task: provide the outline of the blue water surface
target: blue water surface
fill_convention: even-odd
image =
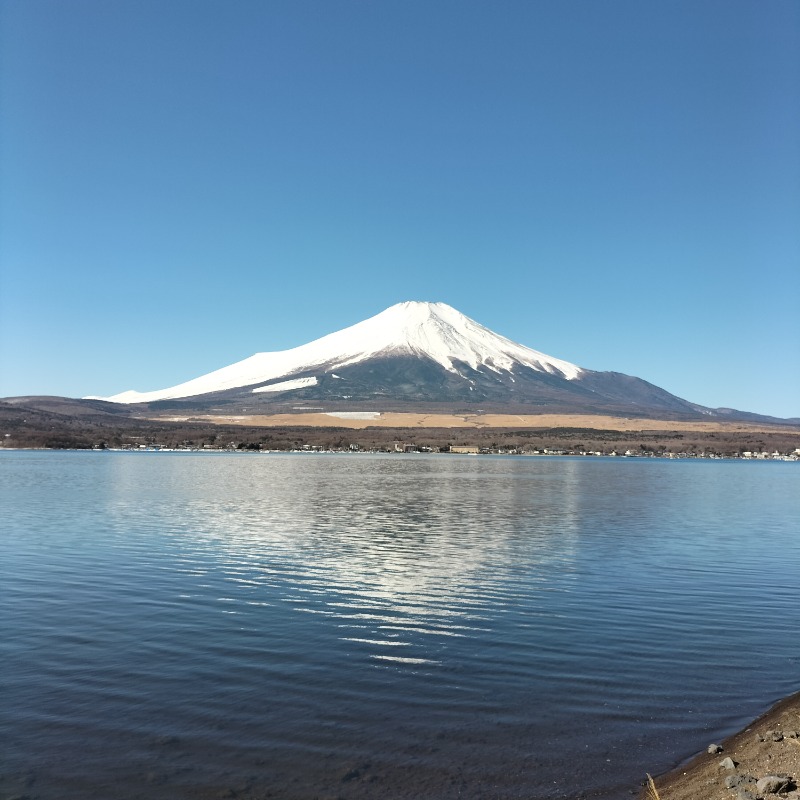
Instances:
[[[0,797],[61,798],[436,798],[625,798],[635,791],[646,771],[656,774],[734,730],[800,685],[800,463],[520,457],[32,452],[0,452],[1,712]]]

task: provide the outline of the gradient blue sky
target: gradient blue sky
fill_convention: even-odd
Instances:
[[[294,347],[406,300],[441,300],[514,340],[588,368],[635,374],[697,403],[800,417],[800,3],[790,0],[655,2],[604,0],[397,1],[1,0],[0,396],[38,394],[84,395],[164,388],[262,351]]]

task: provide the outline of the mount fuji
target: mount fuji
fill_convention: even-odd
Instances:
[[[231,365],[169,388],[146,392],[128,391],[105,398],[85,398],[129,405],[142,404],[154,410],[170,408],[239,410],[254,413],[291,409],[354,407],[390,410],[436,408],[497,410],[533,413],[599,413],[661,418],[758,417],[725,409],[710,410],[680,398],[641,379],[619,373],[593,371],[529,348],[493,332],[444,303],[402,302],[360,323],[287,351],[259,353]]]

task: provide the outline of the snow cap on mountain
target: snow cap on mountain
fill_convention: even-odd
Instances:
[[[498,372],[512,372],[517,364],[574,381],[583,371],[580,367],[523,346],[493,332],[444,303],[408,301],[397,304],[364,321],[301,346],[286,351],[258,353],[244,360],[168,389],[146,392],[129,391],[103,399],[121,403],[135,403],[188,397],[240,387],[253,386],[309,372],[327,373],[377,356],[410,355],[431,359],[450,372],[459,374],[459,362],[477,370],[483,368]]]

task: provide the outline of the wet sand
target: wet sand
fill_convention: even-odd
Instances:
[[[744,729],[723,741],[708,744],[718,744],[722,749],[719,753],[702,752],[686,763],[665,774],[653,778],[660,800],[748,800],[752,798],[800,798],[797,783],[800,779],[800,691],[782,700]],[[789,790],[769,792],[755,782],[770,775],[792,778]],[[640,794],[640,800],[653,800],[646,788]],[[722,763],[727,757],[733,760],[735,767]]]

